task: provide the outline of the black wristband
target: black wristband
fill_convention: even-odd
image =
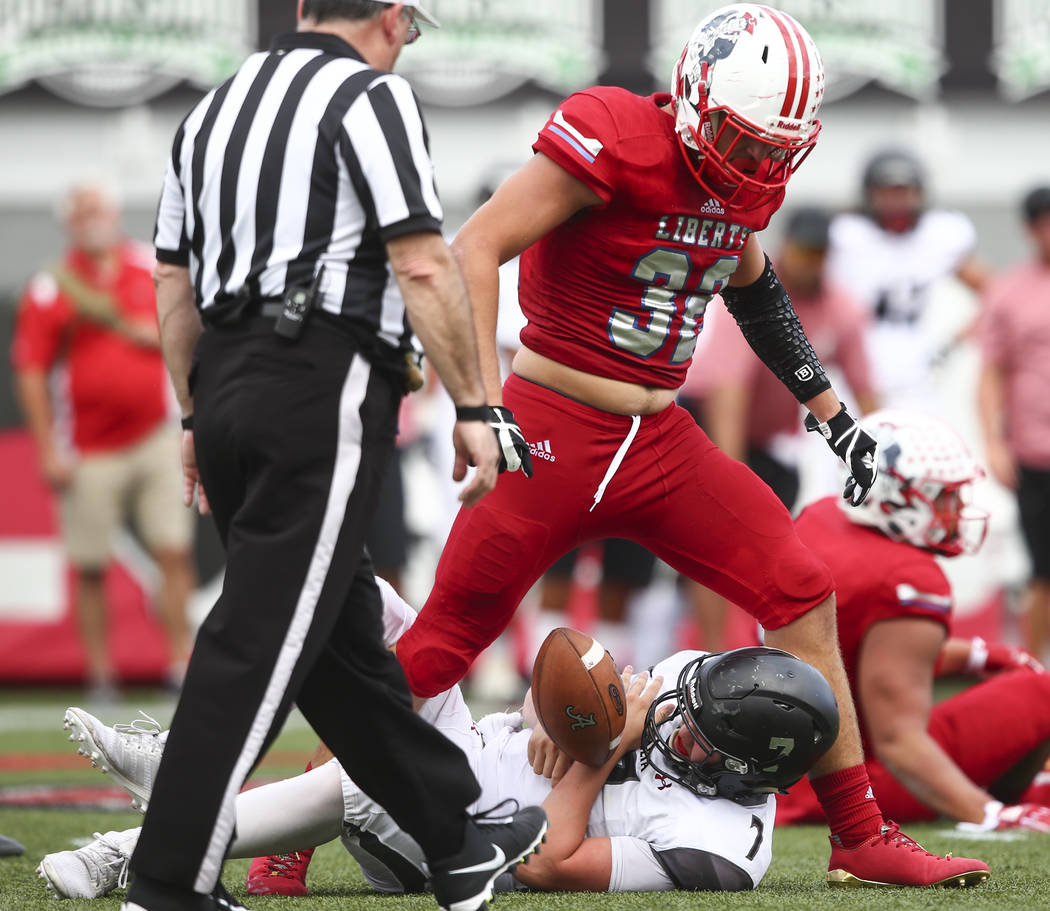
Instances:
[[[488,421],[489,418],[488,407],[484,405],[478,406],[456,406],[456,421]]]
[[[193,415],[191,414],[181,418],[180,422],[182,429],[187,430],[193,430]]]

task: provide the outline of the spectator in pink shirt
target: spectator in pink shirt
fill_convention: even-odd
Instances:
[[[773,489],[790,510],[796,502],[800,485],[798,467],[778,452],[781,440],[796,434],[801,426],[797,401],[753,352],[719,298],[708,308],[701,342],[712,357],[695,359],[682,391],[713,442],[727,454],[744,462]],[[868,318],[858,301],[825,278],[830,216],[823,208],[798,209],[789,217],[775,266],[822,364],[840,367],[863,414],[877,407],[863,338]],[[726,604],[721,598],[693,583],[689,583],[706,649],[718,650],[724,647]]]
[[[983,361],[979,387],[979,412],[985,439],[987,460],[994,478],[1017,493],[1023,535],[1031,561],[1031,577],[1026,600],[1026,649],[1038,658],[1046,658],[1050,626],[1050,396],[1050,185],[1034,189],[1024,197],[1023,214],[1036,256],[1004,274],[987,293],[980,323],[979,338]]]

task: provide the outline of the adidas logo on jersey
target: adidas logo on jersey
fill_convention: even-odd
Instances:
[[[556,462],[556,457],[551,453],[550,440],[529,444],[529,449],[532,456],[536,458],[540,458],[552,462]]]
[[[700,207],[700,211],[702,214],[725,215],[725,210],[718,200],[712,197],[711,196],[705,204]]]

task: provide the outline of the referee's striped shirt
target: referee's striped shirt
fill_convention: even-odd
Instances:
[[[278,298],[289,285],[309,284],[323,262],[323,309],[364,324],[390,346],[407,347],[410,343],[404,303],[388,264],[384,244],[395,236],[441,229],[442,210],[436,192],[425,130],[414,94],[403,77],[369,68],[350,44],[331,34],[300,32],[277,37],[270,52],[251,55],[234,76],[207,95],[189,114],[177,131],[159,205],[155,234],[158,260],[188,267],[201,312],[242,295]]]

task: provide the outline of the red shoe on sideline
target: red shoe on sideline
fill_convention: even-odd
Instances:
[[[314,851],[310,849],[301,851],[254,858],[251,863],[247,876],[246,891],[252,895],[305,896],[309,894],[305,882],[306,872]]]
[[[895,822],[883,826],[880,834],[871,836],[852,848],[843,848],[831,837],[832,853],[829,863],[828,885],[840,887],[924,887],[928,886],[959,887],[976,886],[988,879],[990,872],[985,862],[976,859],[944,857],[928,852],[901,831]]]

